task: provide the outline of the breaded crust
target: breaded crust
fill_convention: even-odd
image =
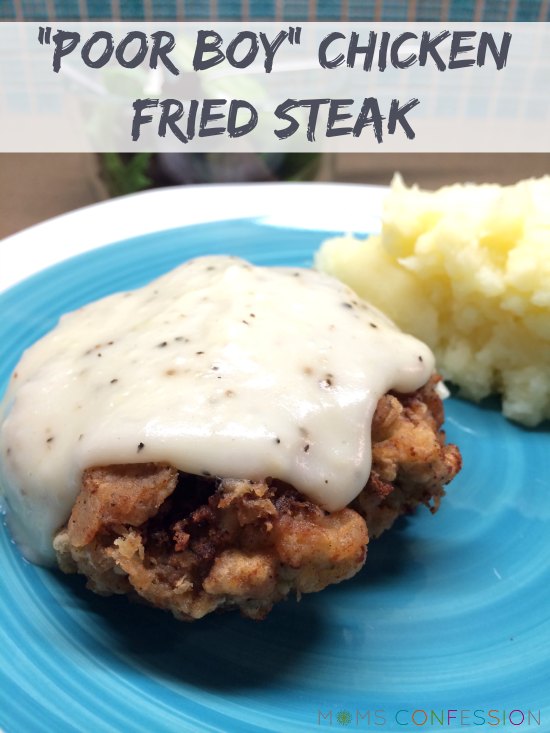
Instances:
[[[262,618],[275,602],[283,598],[292,590],[298,593],[315,591],[353,575],[364,563],[368,538],[365,522],[357,512],[348,509],[328,514],[283,484],[254,483],[247,481],[223,480],[217,483],[186,474],[180,475],[175,492],[166,499],[155,516],[136,527],[132,523],[120,524],[118,510],[109,501],[101,520],[101,529],[84,545],[81,541],[85,508],[96,505],[88,495],[112,497],[124,467],[101,468],[101,481],[93,468],[86,473],[80,499],[66,528],[57,533],[54,543],[60,566],[66,572],[82,572],[88,577],[88,586],[97,593],[136,593],[151,604],[172,611],[179,619],[199,618],[218,608],[237,607],[248,617]],[[144,464],[144,482],[148,483],[151,508],[158,500],[151,479],[152,467]],[[159,485],[166,487],[165,474],[173,469],[159,466]],[[139,490],[140,501],[145,502],[145,491]]]
[[[364,564],[369,536],[378,537],[400,514],[411,512],[422,502],[435,513],[446,485],[460,469],[461,461],[457,446],[446,445],[441,427],[444,409],[434,388],[439,378],[433,378],[425,387],[411,395],[388,394],[380,400],[373,422],[373,463],[369,481],[352,506],[329,514],[281,481],[267,479],[264,483],[244,480],[205,478],[182,473],[170,466],[159,464],[99,467],[85,471],[80,492],[67,525],[55,537],[54,546],[62,571],[84,573],[90,589],[100,594],[129,593],[186,620],[197,619],[215,610],[237,608],[247,617],[262,619],[275,603],[291,593],[315,592],[354,575]]]
[[[424,387],[409,395],[393,393],[384,396],[379,402],[373,419],[372,434],[372,470],[365,488],[351,505],[365,518],[371,539],[376,538],[392,525],[399,515],[412,513],[419,504],[424,504],[435,514],[445,493],[444,488],[461,469],[462,459],[457,446],[445,443],[445,433],[440,429],[444,418],[443,403],[436,390],[436,385],[442,380],[435,375]]]

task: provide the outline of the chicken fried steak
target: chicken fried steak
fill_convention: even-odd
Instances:
[[[443,406],[435,388],[439,379],[435,376],[422,388],[410,394],[387,393],[378,403],[372,426],[372,470],[366,486],[349,507],[329,513],[280,480],[267,478],[262,482],[191,475],[164,464],[150,463],[93,468],[85,471],[80,492],[67,525],[58,532],[53,543],[61,569],[86,575],[89,588],[99,594],[125,593],[172,612],[178,619],[196,620],[213,611],[238,608],[244,616],[263,619],[275,603],[293,592],[298,594],[317,591],[354,575],[365,564],[367,540],[380,536],[400,515],[412,512],[421,503],[436,512],[446,485],[460,469],[461,459],[457,446],[445,444],[442,430]]]

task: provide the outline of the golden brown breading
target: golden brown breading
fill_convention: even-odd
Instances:
[[[177,469],[159,464],[136,464],[121,466],[111,466],[107,468],[95,468],[84,471],[81,490],[73,508],[68,524],[69,538],[72,545],[76,547],[83,547],[91,541],[102,527],[107,528],[122,524],[139,526],[156,513],[163,502],[175,489],[178,477]]]
[[[355,575],[365,561],[368,537],[378,537],[399,515],[412,511],[422,502],[435,512],[447,484],[460,469],[460,453],[455,446],[445,444],[442,430],[443,408],[435,389],[437,377],[412,395],[389,394],[380,400],[373,421],[372,471],[367,485],[350,507],[329,514],[281,481],[252,482],[243,480],[206,478],[180,473],[167,465],[143,464],[90,469],[84,473],[82,489],[67,525],[53,540],[60,567],[66,572],[80,572],[88,577],[88,586],[97,593],[129,593],[188,621],[218,609],[238,608],[246,616],[262,619],[274,604],[291,593],[313,592]]]
[[[425,504],[434,514],[445,492],[444,488],[461,469],[461,456],[457,446],[445,443],[445,435],[441,428],[444,416],[442,402],[435,389],[440,378],[435,376],[422,388],[411,395],[387,394],[379,402],[373,419],[372,468],[368,483],[352,505],[366,519],[370,538],[374,539],[391,526],[400,515],[412,512],[420,504]]]
[[[151,604],[169,610],[181,619],[199,618],[217,608],[238,607],[247,617],[262,618],[275,603],[291,592],[312,592],[354,575],[364,563],[368,538],[365,522],[356,511],[348,509],[328,514],[290,488],[276,482],[270,485],[245,481],[222,480],[213,493],[208,494],[214,482],[182,474],[177,494],[164,501],[159,514],[139,527],[105,524],[84,547],[72,543],[70,527],[59,532],[54,543],[60,566],[66,572],[80,572],[87,576],[89,588],[99,593],[136,593]],[[109,482],[110,468],[102,468],[101,478],[107,498],[112,493],[104,487]],[[116,466],[110,478],[113,492],[124,467]],[[165,484],[161,466],[159,482]],[[90,505],[82,502],[79,511]],[[145,480],[152,480],[148,469]]]

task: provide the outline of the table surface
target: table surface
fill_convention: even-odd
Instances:
[[[92,154],[2,154],[0,160],[0,239],[52,217],[104,199],[108,196],[99,176],[96,156]],[[388,185],[395,171],[401,172],[408,184],[416,183],[429,189],[450,183],[464,181],[510,183],[521,179],[550,173],[550,154],[354,154],[326,155],[318,175],[320,180],[339,182],[366,183]]]

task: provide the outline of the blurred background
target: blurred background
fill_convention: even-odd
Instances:
[[[550,173],[550,154],[401,154],[249,155],[179,153],[170,155],[12,154],[0,155],[0,238],[48,218],[114,196],[166,185],[209,183],[313,180],[387,185],[398,170],[408,182],[432,189],[451,182],[487,182],[510,183],[523,178]],[[511,21],[550,22],[550,0],[0,0],[0,21],[121,20],[161,20],[278,21],[424,21]]]
[[[328,21],[332,20],[375,21],[550,21],[550,7],[547,0],[3,0],[0,4],[0,18],[6,20],[123,20],[203,20],[208,19],[224,21],[251,20]]]

